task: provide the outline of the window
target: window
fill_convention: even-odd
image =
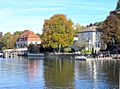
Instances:
[[[98,46],[97,43],[95,44],[97,49]]]
[[[100,45],[98,42],[98,47],[99,49]]]

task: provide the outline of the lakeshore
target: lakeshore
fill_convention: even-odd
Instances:
[[[25,56],[31,58],[29,57],[34,58],[41,58],[48,57],[46,58],[53,57],[63,57],[64,60],[64,57],[68,57],[70,59],[75,59],[76,57],[80,57],[81,55],[87,58],[85,59],[88,60],[120,60],[120,54],[110,54],[106,56],[107,55],[104,55],[100,56],[102,55],[97,55],[83,54],[72,52],[74,53],[49,53],[51,52],[47,53],[31,53],[27,52],[27,51],[26,47],[25,49],[14,49],[4,50],[2,55],[2,52],[1,55],[2,56],[7,58],[12,57],[10,58],[18,56],[23,56],[24,57]]]
[[[89,60],[120,60],[120,54],[115,55],[117,54],[110,54],[112,55],[108,57],[102,56],[104,57],[95,56],[97,57],[92,57],[90,56],[86,57],[88,61]],[[74,59],[76,55],[77,56],[80,56],[82,54],[74,53],[48,53],[47,52],[46,57],[52,57],[50,56],[55,57],[55,56],[58,57],[63,57],[64,59],[64,56],[69,57],[67,58]]]

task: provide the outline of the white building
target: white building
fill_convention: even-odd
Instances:
[[[81,46],[85,46],[87,48],[92,50],[93,48],[94,50],[95,51],[97,52],[101,49],[102,45],[101,36],[102,32],[101,29],[100,29],[96,26],[89,26],[91,27],[87,27],[80,32],[78,34],[78,41]]]
[[[26,48],[26,47],[30,45],[28,44],[32,44],[30,43],[35,44],[41,44],[41,41],[38,35],[37,36],[34,32],[27,30],[25,30],[21,36],[17,39],[16,43],[16,47],[19,48]]]

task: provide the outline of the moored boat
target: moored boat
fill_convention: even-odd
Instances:
[[[27,56],[30,57],[35,57],[40,58],[44,58],[44,53],[37,53],[39,54],[32,53],[28,53]]]
[[[0,57],[3,57],[3,53],[0,53]]]
[[[81,55],[82,56],[75,56],[75,60],[82,60],[86,61],[87,58],[85,56]]]

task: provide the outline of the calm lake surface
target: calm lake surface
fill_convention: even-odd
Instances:
[[[40,59],[30,58],[0,58],[0,89],[119,89],[119,65],[120,61],[116,60],[103,60],[95,61],[97,60],[91,61],[82,61],[65,58],[58,57],[54,58],[55,57],[51,58]]]

